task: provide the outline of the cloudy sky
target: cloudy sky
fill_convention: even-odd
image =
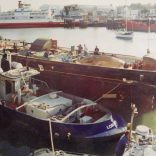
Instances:
[[[114,6],[126,4],[124,3],[127,1],[128,4],[133,3],[144,3],[142,4],[151,3],[156,3],[156,1],[155,0],[22,0],[23,3],[27,3],[31,4],[32,8],[38,8],[40,5],[45,4],[63,5],[74,4],[82,4],[89,5],[87,4],[96,5],[108,5],[112,4]],[[17,8],[18,0],[0,0],[1,11],[2,10],[8,10],[12,9]]]

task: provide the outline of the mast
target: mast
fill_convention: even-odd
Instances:
[[[125,5],[125,14],[126,26],[126,32],[127,30],[127,0],[126,0]]]
[[[151,18],[149,16],[148,23],[148,46],[147,44],[148,47],[147,52],[151,51],[150,50],[150,37],[151,27],[150,29]]]
[[[126,32],[127,30],[127,5],[126,3],[125,13],[126,25]]]
[[[18,8],[22,8],[22,1],[18,1]]]

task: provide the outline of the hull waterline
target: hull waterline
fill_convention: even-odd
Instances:
[[[65,26],[64,22],[35,22],[37,23],[33,22],[28,22],[30,23],[0,23],[0,28],[5,28],[3,29],[10,28],[39,28],[46,27],[44,28],[49,27],[64,27]]]

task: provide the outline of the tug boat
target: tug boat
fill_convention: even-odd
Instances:
[[[1,91],[0,96],[1,100],[0,111],[1,117],[0,115],[1,127],[18,125],[33,131],[41,136],[46,139],[49,139],[49,124],[52,128],[52,134],[56,140],[77,141],[81,141],[83,142],[92,140],[97,141],[111,140],[116,138],[120,136],[125,131],[126,125],[124,120],[121,116],[112,113],[101,105],[100,105],[93,101],[66,93],[62,91],[50,91],[46,83],[33,77],[39,74],[39,71],[31,68],[20,67],[20,68],[7,71],[8,72],[0,72],[0,85]]]

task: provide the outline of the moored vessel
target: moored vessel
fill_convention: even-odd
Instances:
[[[116,98],[110,97],[110,99],[106,98],[102,98],[100,102],[105,101],[109,101],[109,103],[105,103],[110,109],[116,112],[120,109],[120,106],[125,107],[126,112],[129,112],[130,104],[131,99],[128,97],[132,96],[133,101],[137,104],[142,111],[146,111],[152,108],[154,104],[152,99],[155,97],[155,82],[156,74],[154,70],[150,68],[144,70],[147,60],[133,56],[117,54],[104,53],[103,55],[95,56],[93,54],[93,58],[98,56],[100,65],[98,63],[93,65],[90,61],[90,56],[85,56],[89,58],[85,60],[88,60],[88,64],[83,64],[83,58],[81,64],[80,63],[81,60],[79,60],[79,64],[75,64],[72,60],[71,62],[62,60],[62,56],[67,55],[71,53],[70,49],[64,51],[63,54],[56,52],[56,55],[51,55],[52,57],[47,58],[43,57],[44,49],[39,52],[32,51],[29,49],[25,50],[23,56],[19,50],[18,53],[12,54],[12,60],[19,62],[30,67],[34,67],[36,69],[42,69],[41,74],[37,76],[40,80],[45,80],[51,88],[58,90],[62,90],[69,93],[76,95],[94,100],[98,99],[100,97],[105,93],[115,87],[113,93],[121,95],[122,99],[120,103],[120,96],[116,96]],[[118,101],[118,105],[114,105],[110,102],[112,99]],[[107,59],[107,65],[102,62],[101,58]],[[74,60],[78,58],[79,59],[79,55],[74,56]],[[28,51],[32,52],[32,54],[28,55],[27,54]],[[116,62],[119,58],[118,66],[118,68]],[[131,96],[130,87],[133,91]],[[37,45],[37,47],[42,47],[42,45]],[[58,55],[60,59],[56,59]],[[114,61],[115,64],[113,65],[112,61]],[[126,104],[122,105],[125,101]],[[36,57],[37,53],[39,57]],[[147,62],[151,64],[151,61]]]
[[[0,109],[1,113],[0,121],[2,126],[10,127],[14,127],[15,132],[17,127],[21,127],[32,132],[33,133],[37,133],[41,136],[46,140],[49,140],[50,131],[54,137],[54,141],[59,141],[81,143],[89,143],[90,141],[101,142],[116,139],[125,131],[125,127],[126,123],[122,117],[114,113],[111,113],[109,110],[93,101],[60,91],[50,91],[49,93],[49,88],[45,82],[31,77],[39,74],[38,71],[31,68],[25,68],[21,66],[15,69],[0,73],[1,80],[0,84],[1,92],[0,96],[2,100],[1,101]]]
[[[149,32],[149,26],[150,28],[150,32],[156,32],[156,24],[154,20],[153,21],[148,19],[149,20],[128,20],[127,23],[127,29],[130,31],[146,32]]]
[[[127,40],[131,40],[133,37],[133,32],[125,30],[121,31],[123,30],[119,30],[118,32],[117,30],[116,37],[117,38]]]
[[[30,8],[30,4],[25,4],[21,2],[23,1],[18,1],[18,8],[12,11],[0,12],[0,28],[25,28],[42,27],[64,27],[64,22],[63,20],[59,20],[55,18],[55,12],[50,9],[44,10],[33,10]]]

